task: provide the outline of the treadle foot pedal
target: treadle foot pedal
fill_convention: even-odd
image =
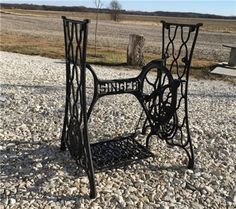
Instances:
[[[109,169],[121,167],[128,165],[133,162],[150,157],[154,157],[153,153],[150,152],[146,147],[142,145],[137,141],[135,140],[134,135],[128,135],[130,136],[121,137],[110,140],[100,142],[92,144],[89,146],[91,147],[92,159],[95,171],[99,171]],[[84,157],[81,161],[82,167],[83,165],[84,167],[85,163]]]

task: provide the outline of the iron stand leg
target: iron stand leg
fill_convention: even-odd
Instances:
[[[146,139],[146,147],[148,150],[149,146],[149,142],[152,135],[154,135],[151,133],[153,132],[149,133]]]
[[[188,137],[189,143],[189,145],[185,150],[187,153],[189,161],[188,162],[187,168],[189,169],[193,169],[194,167],[194,156],[192,144],[190,136]]]
[[[188,117],[186,120],[187,137],[187,145],[184,147],[182,148],[185,150],[188,157],[188,163],[187,168],[189,169],[193,169],[194,167],[194,155],[192,143],[190,132],[188,124]]]
[[[84,151],[86,163],[86,167],[85,169],[88,176],[90,188],[90,198],[93,199],[96,197],[96,188],[95,183],[94,170],[92,158],[91,150],[89,142],[87,136],[87,134],[84,134]],[[83,132],[86,133],[86,131]]]
[[[193,149],[191,136],[189,126],[188,115],[187,100],[185,100],[185,106],[186,122],[186,128],[187,134],[188,144],[185,148],[185,150],[187,153],[189,159],[188,164],[188,169],[193,169],[194,167],[194,154]]]
[[[90,152],[90,150],[87,154],[86,159],[88,168],[87,169],[87,173],[89,181],[90,189],[90,198],[93,199],[96,197],[96,189],[95,182],[94,173],[94,169],[93,167],[91,154],[89,154]]]
[[[66,149],[66,142],[65,144],[66,140],[67,129],[66,131],[67,127],[68,117],[68,108],[67,95],[66,97],[65,108],[65,112],[63,126],[62,132],[61,143],[60,149],[61,151],[65,151]],[[67,87],[66,86],[66,91],[68,91],[67,89],[69,88]],[[68,92],[65,93],[68,94]]]
[[[63,127],[61,139],[61,143],[60,148],[61,151],[65,151],[66,149],[65,138],[66,140],[65,136],[66,138],[66,118],[65,116]]]

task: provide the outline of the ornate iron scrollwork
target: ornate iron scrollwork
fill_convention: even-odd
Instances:
[[[144,88],[145,82],[151,89],[151,94],[144,94],[144,108],[146,111],[147,118],[144,124],[144,129],[151,128],[151,132],[150,132],[146,143],[148,147],[150,135],[158,135],[160,139],[165,139],[175,134],[177,128],[177,124],[178,120],[176,114],[177,94],[177,90],[181,82],[177,79],[174,79],[169,70],[164,66],[163,67],[163,62],[159,60],[160,61],[155,61],[149,64],[143,74],[141,74],[143,79],[142,88],[142,92],[144,92]],[[151,81],[148,77],[149,72],[155,73],[155,79]]]
[[[167,93],[165,99],[159,97],[157,108],[159,111],[156,110],[158,117],[159,121],[156,126],[152,129],[147,138],[147,146],[151,135],[156,135],[160,138],[165,140],[169,145],[182,147],[186,152],[188,156],[189,160],[188,168],[192,168],[194,161],[193,151],[189,127],[188,116],[188,103],[187,99],[188,87],[189,73],[193,52],[198,34],[199,28],[202,24],[190,25],[192,24],[183,24],[169,23],[162,21],[163,26],[162,35],[162,56],[163,64],[168,70],[171,75],[175,77],[174,84],[177,88],[174,87],[172,90],[167,88],[169,93]],[[180,39],[176,39],[178,31],[180,35]],[[171,85],[170,77],[171,76],[167,76],[167,77]],[[172,105],[167,101],[171,98]],[[164,93],[159,92],[160,95],[164,95]],[[153,105],[156,102],[152,101]],[[190,40],[192,36],[192,42]],[[161,118],[163,114],[163,120]],[[144,124],[147,126],[147,123]]]
[[[177,89],[179,82],[176,80],[170,82],[170,84],[165,85],[161,87],[159,91],[158,92],[152,96],[151,94],[151,99],[152,100],[148,101],[150,108],[149,112],[150,110],[153,119],[155,132],[156,130],[158,134],[158,135],[162,137],[159,138],[164,138],[169,137],[175,133],[177,124],[176,109],[177,93]]]
[[[75,160],[79,160],[82,156],[84,147],[83,144],[83,140],[80,125],[77,119],[75,118],[71,118],[70,122],[68,126],[67,137],[66,143],[71,155]]]
[[[87,34],[89,20],[80,21],[68,19],[66,17],[62,17],[63,19],[65,46],[66,68],[66,95],[65,112],[63,128],[61,142],[61,149],[65,150],[67,144],[67,146],[71,155],[79,164],[83,156],[84,162],[84,169],[88,176],[91,190],[90,191],[90,197],[93,198],[96,196],[94,175],[94,171],[89,141],[88,142],[87,123],[86,91],[86,58],[87,40],[88,32]]]

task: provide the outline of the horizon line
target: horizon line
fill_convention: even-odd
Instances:
[[[160,12],[173,13],[181,13],[192,14],[209,15],[223,17],[231,17],[235,18],[236,16],[236,15],[225,15],[213,13],[202,13],[198,12],[184,11],[176,11],[158,10],[154,11],[136,10],[125,9],[121,9],[121,11],[131,12],[135,12],[152,13]],[[13,5],[28,5],[43,6],[47,6],[64,7],[68,7],[66,8],[75,7],[83,7],[89,9],[96,9],[96,7],[92,7],[83,5],[67,5],[49,4],[31,3],[14,3],[0,2],[0,5],[4,4]],[[109,11],[109,8],[104,8],[106,7],[102,8],[101,9],[101,10],[105,10],[108,9]]]

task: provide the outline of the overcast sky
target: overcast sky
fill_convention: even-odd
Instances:
[[[150,11],[170,11],[191,12],[204,13],[221,15],[232,16],[236,16],[236,0],[209,0],[205,1],[199,0],[183,0],[179,1],[175,0],[118,0],[121,4],[123,9],[129,10]],[[22,3],[37,4],[42,5],[42,4],[46,5],[81,6],[94,7],[94,0],[1,0],[1,3]],[[103,8],[108,8],[110,0],[101,0],[103,3]]]

